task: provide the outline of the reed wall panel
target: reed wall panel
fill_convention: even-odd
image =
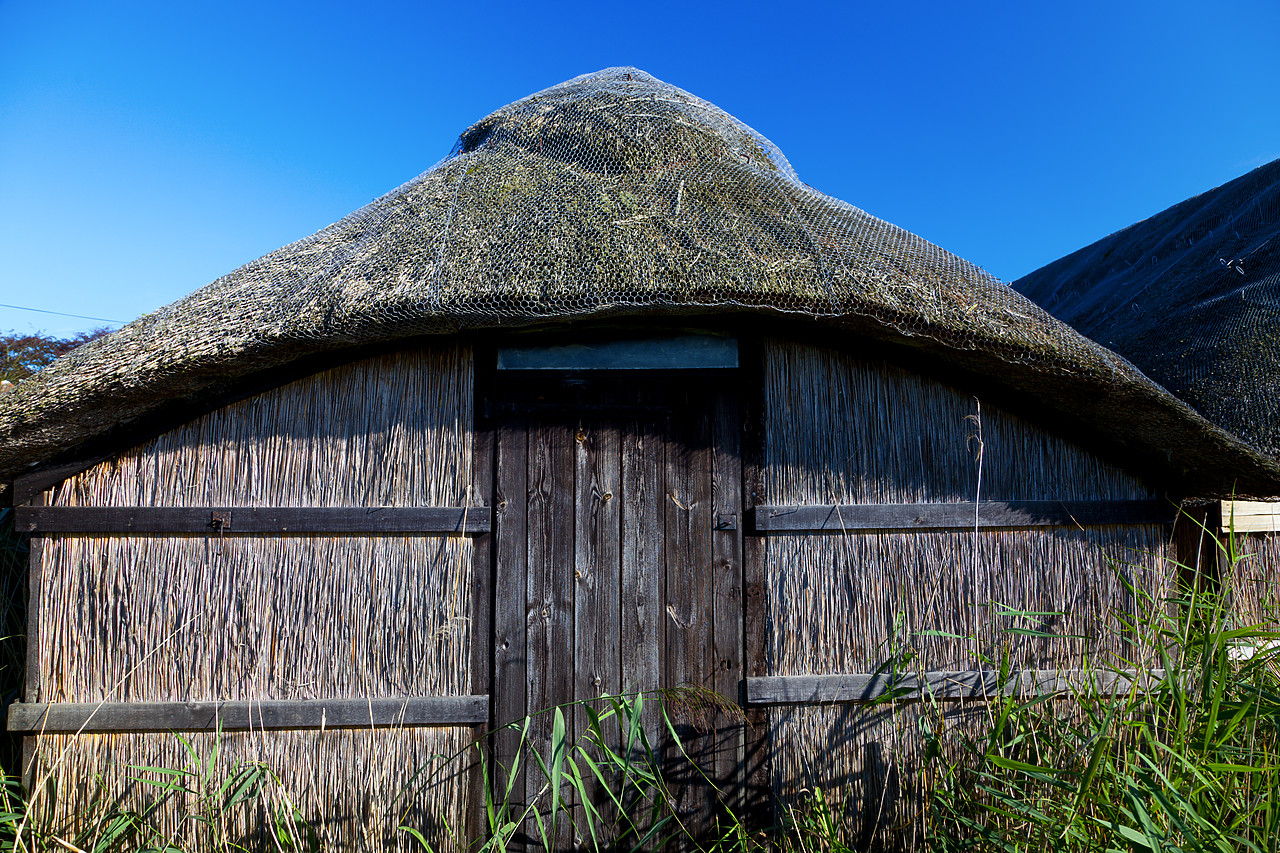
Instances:
[[[464,506],[470,484],[473,378],[470,347],[450,346],[375,357],[332,369],[214,411],[66,481],[57,492],[56,506]]]
[[[46,552],[39,651],[41,701],[169,701],[464,695],[487,686],[470,684],[473,540],[460,536],[253,536],[92,536],[51,538]],[[56,506],[387,506],[476,505],[471,489],[473,372],[470,348],[453,346],[376,357],[320,373],[206,415],[68,480],[53,494]],[[455,753],[472,734],[467,728],[365,732],[223,734],[223,758],[261,756],[335,840],[335,849],[384,849],[368,841],[391,825],[374,813],[437,755]],[[99,775],[120,787],[128,764],[181,768],[187,758],[174,735],[88,735],[47,739],[38,772],[60,781],[62,795],[45,807],[66,816],[85,803]],[[457,782],[415,794],[424,825],[444,819],[460,828],[467,785]],[[152,820],[178,828],[183,808],[169,801]],[[209,749],[211,736],[199,735],[196,742]],[[126,789],[129,798],[143,795],[136,785]]]
[[[45,628],[40,634],[41,697],[45,701],[189,701],[469,694],[470,605],[472,590],[472,543],[464,537],[253,537],[68,537],[49,540],[40,607]]]
[[[466,749],[470,733],[464,729],[384,729],[331,731],[223,733],[217,741],[213,773],[184,778],[184,786],[201,792],[220,784],[245,763],[263,763],[278,780],[255,805],[230,809],[215,818],[228,844],[214,843],[216,837],[190,815],[203,814],[198,796],[167,793],[136,779],[170,781],[160,774],[135,769],[144,766],[197,771],[193,754],[202,762],[215,755],[215,734],[188,736],[191,752],[172,734],[59,735],[40,737],[39,755],[47,776],[34,799],[32,814],[38,826],[67,838],[76,836],[62,828],[84,826],[85,819],[121,807],[142,809],[158,805],[146,820],[144,833],[165,835],[184,850],[280,849],[265,833],[272,823],[263,806],[293,806],[316,832],[325,850],[367,853],[422,849],[400,826],[415,828],[438,850],[455,850],[449,831],[465,825]]]
[[[1234,607],[1243,624],[1269,625],[1273,630],[1280,628],[1280,534],[1257,533],[1237,535],[1236,547],[1241,557],[1236,566],[1230,586],[1234,601]]]
[[[1120,622],[1139,608],[1125,589],[1126,581],[1158,598],[1167,591],[1166,530],[1156,525],[909,532],[770,534],[766,546],[766,671],[771,675],[874,672],[889,660],[909,658],[913,670],[984,669],[1005,655],[1017,667],[1079,668],[1088,660],[1142,660],[1149,653],[1132,645]],[[765,348],[764,419],[764,504],[902,503],[989,500],[1136,500],[1156,497],[1142,482],[1092,454],[1010,413],[910,371],[803,344],[773,340]],[[769,710],[773,784],[781,806],[798,805],[808,793],[821,788],[832,804],[841,804],[849,840],[891,848],[909,839],[920,810],[912,796],[923,743],[922,724],[957,737],[983,722],[983,705],[946,703],[946,719],[934,719],[926,705],[782,707]],[[1042,615],[1006,616],[1007,609]]]

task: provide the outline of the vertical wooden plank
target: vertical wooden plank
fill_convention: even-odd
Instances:
[[[528,565],[529,603],[528,628],[528,688],[531,742],[548,751],[552,742],[555,714],[551,709],[573,701],[573,628],[574,486],[573,429],[564,423],[550,418],[532,423],[529,435]],[[570,849],[571,830],[563,815],[550,813],[552,797],[548,795],[539,807],[548,826],[554,823],[556,849]],[[527,794],[534,796],[548,781],[539,768],[530,765],[526,777]],[[568,737],[572,739],[572,713],[566,720]]]
[[[622,439],[621,474],[622,491],[621,608],[621,644],[622,690],[628,694],[653,691],[660,686],[659,650],[663,647],[665,618],[662,605],[664,554],[661,544],[664,536],[664,516],[659,468],[665,464],[663,431],[656,420],[640,419],[630,422]],[[651,743],[658,744],[661,728],[656,696],[648,697],[643,715],[644,729]]]
[[[574,586],[575,698],[582,700],[621,692],[620,645],[620,564],[621,558],[620,501],[620,434],[617,420],[582,423],[576,435],[575,533]],[[592,804],[608,823],[616,818],[603,791],[598,791],[595,779],[588,778],[587,785]],[[584,822],[585,810],[580,806],[575,811],[576,831],[575,846],[580,849],[590,846],[591,834]],[[575,731],[580,739],[587,736],[589,723],[585,707],[575,707]],[[618,740],[613,729],[601,731],[611,749],[617,749]]]
[[[494,569],[493,532],[473,538],[472,594],[470,624],[471,693],[489,692],[489,723],[473,730],[478,745],[469,771],[467,840],[473,843],[485,840],[488,833],[484,781],[483,762],[488,761],[492,767],[492,739],[486,737],[495,719],[495,690],[491,675],[494,655]],[[490,516],[490,531],[495,529],[497,520],[493,516],[495,485],[495,433],[493,420],[485,415],[484,407],[489,395],[491,372],[488,363],[481,364],[474,349],[471,361],[475,391],[473,417],[472,476],[469,506]]]
[[[1216,503],[1210,504],[1183,506],[1174,523],[1170,546],[1178,575],[1178,583],[1183,591],[1201,591],[1216,590],[1225,574],[1224,569],[1226,558],[1218,533],[1222,522],[1220,504]]]
[[[500,727],[515,723],[516,727],[496,730],[493,740],[494,767],[491,775],[496,801],[506,800],[515,818],[525,807],[527,779],[523,756],[519,756],[521,740],[518,724],[526,717],[528,704],[527,571],[527,493],[528,425],[526,420],[511,418],[500,421],[495,427],[496,455],[494,506],[495,510],[494,539],[495,561],[493,605],[492,725]],[[521,761],[515,774],[507,774],[517,760]],[[520,852],[525,847],[518,843],[508,848]]]
[[[735,383],[723,388],[712,400],[712,514],[714,655],[712,678],[714,691],[740,707],[745,707],[743,671],[743,613],[741,544],[742,468],[739,448],[740,434],[739,389]],[[739,722],[722,715],[716,727],[714,751],[713,780],[722,792],[724,803],[735,815],[741,812],[741,769],[743,764],[744,728]]]
[[[43,564],[46,541],[44,537],[32,536],[29,540],[29,558],[26,669],[25,676],[25,702],[42,702],[40,662],[40,607],[44,577]],[[28,793],[32,793],[36,779],[37,737],[25,737],[22,746],[22,770],[23,784]],[[46,506],[50,503],[47,491],[35,497],[28,503],[32,506]]]
[[[743,340],[739,346],[743,393],[741,400],[743,416],[742,449],[742,516],[744,521],[752,517],[756,506],[768,502],[765,442],[765,420],[768,401],[764,400],[765,345]],[[743,526],[742,546],[743,590],[744,678],[769,675],[766,656],[768,624],[766,563],[768,539]],[[744,744],[742,816],[749,829],[760,830],[772,826],[772,771],[769,759],[769,714],[764,708],[748,708]]]
[[[710,440],[710,413],[700,389],[689,389],[678,397],[677,414],[669,420],[665,475],[666,635],[663,686],[669,688],[685,686],[699,690],[713,690],[713,645],[712,468]],[[704,698],[689,693],[683,700],[666,705],[682,745],[670,744],[665,749],[678,818],[692,835],[700,839],[708,833],[714,793],[703,777],[710,770],[711,730],[717,709]]]

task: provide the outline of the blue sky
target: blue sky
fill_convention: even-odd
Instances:
[[[0,303],[127,321],[168,303],[267,251],[312,233],[437,163],[469,124],[509,101],[573,76],[613,65],[634,65],[721,106],[780,145],[806,183],[924,236],[1008,281],[1167,206],[1280,156],[1280,2],[887,3],[587,3],[579,4],[180,2],[0,0]],[[68,335],[101,323],[0,308],[0,328]]]

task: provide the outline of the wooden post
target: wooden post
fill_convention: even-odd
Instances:
[[[743,414],[742,449],[742,513],[744,520],[754,518],[756,505],[767,503],[765,457],[765,402],[763,398],[764,346],[744,344],[740,356],[743,374],[742,410]],[[745,679],[769,675],[766,665],[768,591],[766,583],[766,562],[768,539],[742,524],[743,629],[744,656],[742,668],[745,694]],[[748,706],[743,759],[744,786],[742,800],[742,817],[749,830],[762,830],[772,825],[772,782],[769,755],[769,713],[765,708]]]
[[[713,571],[714,631],[713,690],[745,709],[743,654],[742,477],[740,414],[740,382],[716,394],[712,409]],[[744,727],[736,720],[726,720],[722,716],[716,727],[715,739],[714,780],[724,793],[724,806],[735,814],[742,813]]]
[[[494,723],[494,688],[492,674],[494,623],[494,555],[491,534],[483,534],[473,538],[472,605],[470,633],[471,691],[489,693],[488,722],[472,729],[476,746],[469,771],[469,798],[466,837],[469,846],[488,839],[485,780],[485,764],[493,768],[493,742],[489,734]],[[496,453],[493,423],[484,410],[492,375],[488,361],[481,362],[480,353],[473,349],[472,364],[475,406],[473,414],[472,478],[469,503],[477,511],[482,512],[493,529],[495,460]]]
[[[528,426],[524,419],[504,418],[495,424],[496,472],[494,497],[495,529],[493,548],[495,559],[493,598],[492,725],[499,728],[523,720],[527,713],[527,533],[526,529]],[[526,778],[524,760],[511,778],[506,771],[513,766],[522,745],[519,730],[503,727],[493,735],[491,781],[499,806],[509,789],[509,804],[515,817],[523,810],[526,800]],[[525,846],[517,839],[507,849],[520,852]]]
[[[29,541],[29,559],[26,668],[24,697],[26,702],[40,702],[40,605],[44,576],[43,564],[46,541],[45,537],[32,535]],[[22,762],[22,781],[29,798],[34,793],[33,788],[36,781],[37,736],[23,737]],[[32,506],[47,506],[49,502],[46,492],[32,498],[28,503]]]

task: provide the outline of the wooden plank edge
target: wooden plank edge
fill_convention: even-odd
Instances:
[[[1280,532],[1280,501],[1237,501],[1223,500],[1221,504],[1221,522],[1223,532],[1246,533],[1271,533]]]
[[[996,529],[1054,526],[1079,527],[1083,526],[1172,524],[1177,512],[1177,507],[1159,500],[1145,501],[983,501],[975,506],[975,502],[947,502],[896,504],[800,505],[761,505],[754,508],[754,530],[761,532],[833,532],[879,530]]]
[[[203,702],[13,703],[8,707],[7,730],[21,734],[131,732],[287,730],[389,728],[440,726],[475,726],[489,721],[488,694],[452,697],[431,697]]]
[[[15,529],[22,533],[55,534],[101,534],[162,535],[199,534],[228,536],[261,534],[354,535],[379,533],[421,535],[446,534],[484,534],[490,532],[490,511],[487,507],[85,507],[15,507]]]
[[[1132,688],[1144,693],[1165,677],[1163,669],[1144,672],[1091,672],[1080,670],[1025,670],[1011,672],[1001,685],[999,671],[932,671],[921,674],[900,674],[896,678],[890,673],[831,675],[770,676],[746,679],[747,702],[756,705],[792,705],[872,702],[892,696],[891,700],[917,701],[929,695],[939,699],[975,699],[1012,696],[1032,696],[1077,692],[1090,688],[1090,678],[1098,693],[1127,692]]]

